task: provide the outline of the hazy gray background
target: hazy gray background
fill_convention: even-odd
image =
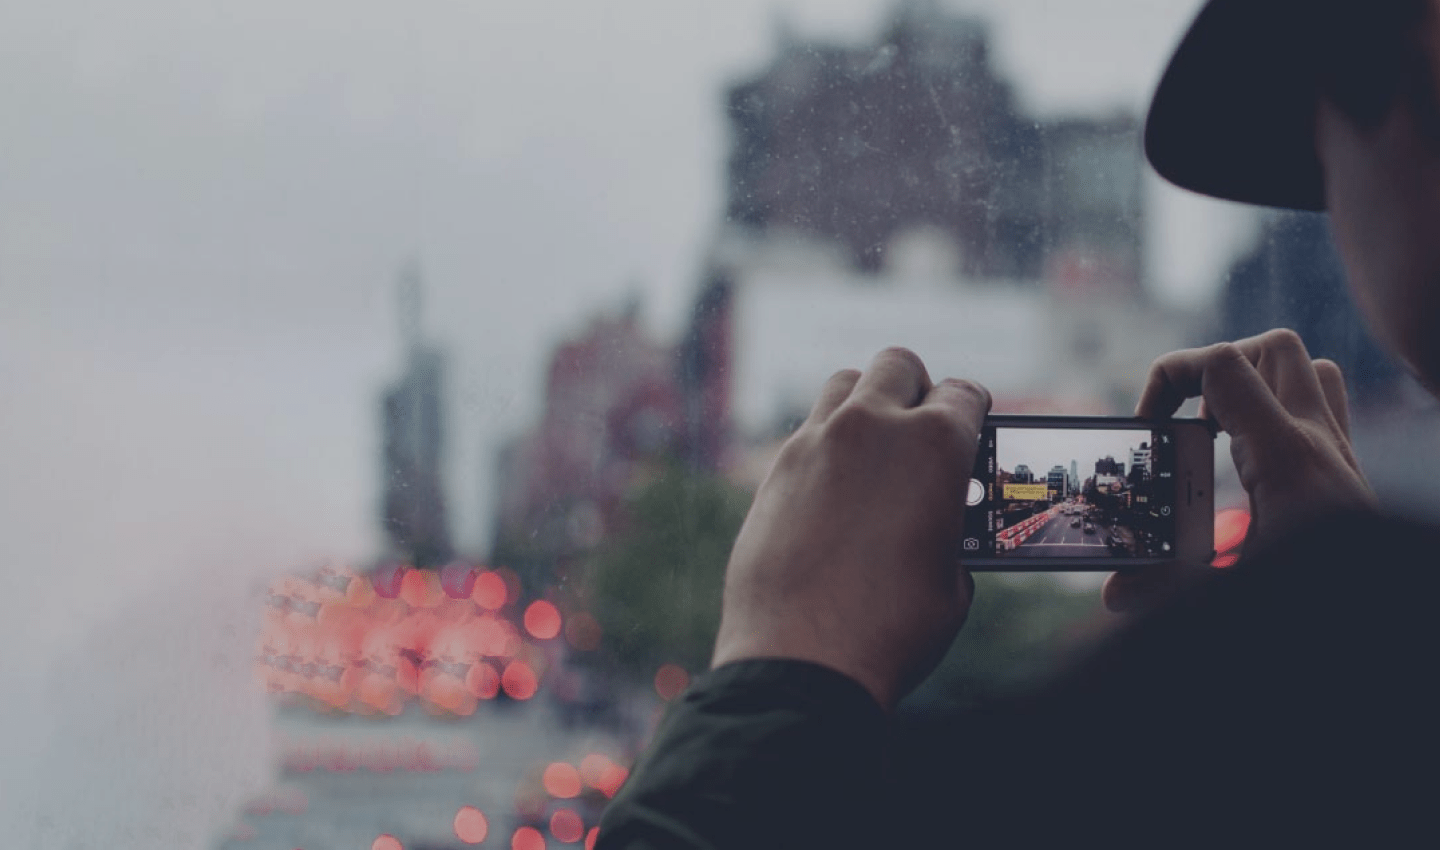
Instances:
[[[1152,432],[1140,430],[1070,431],[1055,431],[1035,429],[999,428],[996,435],[996,461],[999,468],[1013,473],[1018,464],[1027,464],[1039,483],[1043,481],[1054,465],[1060,465],[1068,472],[1072,461],[1076,463],[1080,481],[1076,486],[1095,473],[1096,461],[1108,456],[1124,464],[1127,474],[1131,467],[1131,451],[1150,441]]]
[[[726,140],[721,86],[766,64],[781,20],[803,36],[872,39],[890,4],[828,0],[541,2],[320,0],[3,2],[0,6],[0,562],[5,580],[0,635],[9,699],[0,708],[0,819],[37,830],[29,805],[38,800],[73,815],[73,794],[99,798],[88,812],[97,837],[119,809],[166,796],[163,788],[127,786],[120,757],[88,754],[73,741],[126,734],[96,726],[109,710],[60,685],[114,667],[111,702],[192,719],[126,745],[175,788],[198,782],[216,797],[184,834],[200,835],[262,765],[255,749],[260,706],[237,698],[242,668],[218,661],[228,645],[248,646],[250,579],[327,557],[362,558],[375,550],[377,392],[399,365],[393,285],[401,261],[418,255],[427,276],[426,328],[451,349],[450,513],[462,547],[477,552],[487,541],[491,452],[535,414],[543,359],[556,339],[579,328],[592,310],[641,291],[655,332],[673,334],[688,305],[700,259],[719,217]],[[1188,0],[954,0],[946,5],[992,15],[996,59],[1026,107],[1044,115],[1142,107],[1166,54],[1198,3]],[[1170,301],[1201,302],[1233,254],[1247,219],[1221,204],[1181,198],[1153,183],[1152,275]],[[190,846],[179,833],[134,839],[150,846]],[[203,762],[232,778],[194,779],[187,766]]]

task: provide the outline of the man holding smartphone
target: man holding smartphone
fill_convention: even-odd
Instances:
[[[1430,832],[1428,776],[1436,759],[1433,614],[1440,535],[1430,527],[1382,517],[1351,450],[1343,379],[1333,363],[1311,359],[1296,334],[1279,329],[1254,338],[1166,355],[1153,364],[1136,413],[1164,418],[1192,396],[1230,437],[1234,461],[1253,508],[1252,538],[1237,568],[1193,577],[1151,571],[1111,576],[1105,603],[1137,615],[1087,662],[1031,700],[940,722],[915,747],[892,746],[886,715],[932,669],[965,620],[974,586],[957,560],[966,487],[989,394],[971,380],[932,379],[917,356],[900,348],[881,352],[865,370],[834,375],[764,481],[731,555],[713,669],[675,706],[601,824],[600,848],[1025,845],[1084,837],[1127,845],[1213,842],[1299,845],[1363,837],[1367,845]],[[1249,203],[1328,211],[1357,302],[1380,340],[1431,389],[1440,385],[1440,198],[1440,0],[1210,0],[1178,49],[1151,105],[1146,152],[1163,177],[1198,192]]]

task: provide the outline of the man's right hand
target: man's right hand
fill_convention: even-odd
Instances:
[[[1275,330],[1243,340],[1170,353],[1155,360],[1135,412],[1139,417],[1168,418],[1190,397],[1202,397],[1201,415],[1212,419],[1231,437],[1231,454],[1251,507],[1250,541],[1273,538],[1324,513],[1338,510],[1375,508],[1376,500],[1358,465],[1350,443],[1346,392],[1340,368],[1328,360],[1312,360],[1299,336],[1290,330]],[[1162,586],[1175,583],[1177,576],[1141,571],[1111,574],[1104,588],[1105,605],[1113,610],[1132,610],[1163,593]]]
[[[808,420],[789,438],[759,491],[735,543],[727,570],[722,615],[713,664],[759,658],[790,658],[822,664],[857,680],[887,710],[934,667],[964,621],[973,588],[959,561],[966,492],[976,453],[978,434],[990,405],[990,394],[975,382],[951,379],[932,382],[920,358],[905,349],[881,351],[865,372],[840,371],[827,382]]]

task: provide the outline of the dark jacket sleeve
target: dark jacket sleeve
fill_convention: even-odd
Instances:
[[[1366,515],[1341,515],[1316,522],[1114,631],[1092,654],[1026,698],[913,727],[891,723],[860,685],[830,670],[801,662],[757,661],[725,666],[703,677],[673,708],[627,784],[601,819],[601,850],[656,848],[883,847],[1032,847],[1099,839],[1114,847],[1409,845],[1415,835],[1433,835],[1433,766],[1440,758],[1440,687],[1435,686],[1435,608],[1440,597],[1440,530]]]
[[[882,777],[887,719],[881,708],[858,683],[828,668],[799,661],[765,660],[728,664],[703,676],[670,708],[653,741],[602,818],[598,850],[654,848],[732,848],[875,846],[870,841],[881,821]]]

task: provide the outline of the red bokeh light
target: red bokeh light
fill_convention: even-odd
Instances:
[[[400,598],[414,608],[431,608],[443,601],[445,597],[438,575],[430,570],[413,569],[406,573],[401,583]]]
[[[506,583],[502,577],[493,571],[485,571],[476,576],[472,590],[471,597],[476,604],[483,608],[490,610],[497,610],[505,606],[508,600],[508,594]]]
[[[371,582],[363,579],[352,580],[346,589],[343,601],[346,605],[356,608],[363,608],[373,603],[377,597],[374,586]]]
[[[381,597],[387,599],[396,599],[399,595],[403,581],[408,571],[406,566],[399,564],[389,564],[378,567],[371,575],[371,582],[374,592]]]
[[[567,799],[579,796],[582,791],[582,785],[579,771],[571,764],[563,762],[555,762],[546,767],[543,774],[542,781],[546,791],[556,798]]]
[[[527,663],[519,661],[515,661],[506,666],[501,678],[501,685],[506,695],[516,700],[527,700],[534,696],[538,688],[538,681],[534,672]]]
[[[1218,568],[1227,568],[1233,566],[1239,559],[1238,555],[1233,553],[1216,557],[1211,565]]]
[[[391,834],[380,834],[372,843],[371,850],[403,850],[403,844]]]
[[[561,630],[562,620],[559,612],[553,604],[544,600],[537,600],[528,606],[524,614],[523,620],[526,630],[537,639],[550,639],[556,637]]]
[[[592,787],[598,787],[597,784],[607,769],[614,765],[613,761],[603,754],[592,753],[585,756],[580,762],[579,769],[582,779],[586,784]]]
[[[458,839],[468,844],[477,844],[483,842],[488,834],[488,822],[485,816],[479,809],[472,806],[464,806],[459,809],[454,819],[454,832]]]
[[[598,839],[598,827],[593,827],[586,833],[584,845],[585,850],[593,850]]]
[[[623,784],[628,776],[628,770],[622,766],[611,763],[601,774],[593,786],[599,790],[608,798],[613,797]]]
[[[492,699],[498,694],[501,683],[500,675],[491,664],[481,661],[473,664],[467,674],[466,681],[466,686],[472,694],[481,699]]]
[[[602,630],[597,620],[587,612],[577,612],[568,618],[565,625],[565,637],[570,646],[579,651],[593,651],[599,648],[602,635]]]
[[[453,714],[464,716],[474,713],[476,707],[476,695],[469,690],[466,683],[459,680],[448,674],[430,677],[426,683],[423,691],[432,704]]]
[[[574,811],[567,809],[558,809],[553,814],[550,821],[550,831],[557,841],[564,843],[575,843],[580,841],[584,834],[584,825],[579,815]]]
[[[512,850],[545,850],[546,843],[542,834],[533,827],[524,826],[517,829],[512,837],[511,846]]]
[[[463,599],[470,598],[477,575],[477,571],[468,565],[456,562],[447,565],[440,570],[440,582],[442,588],[448,597],[456,599]]]
[[[1247,534],[1251,518],[1247,510],[1240,509],[1227,509],[1216,514],[1214,534],[1216,551],[1222,554],[1236,548],[1242,544]]]
[[[684,669],[674,664],[664,664],[657,671],[654,684],[657,692],[662,699],[669,700],[677,696],[689,686],[689,675]]]

